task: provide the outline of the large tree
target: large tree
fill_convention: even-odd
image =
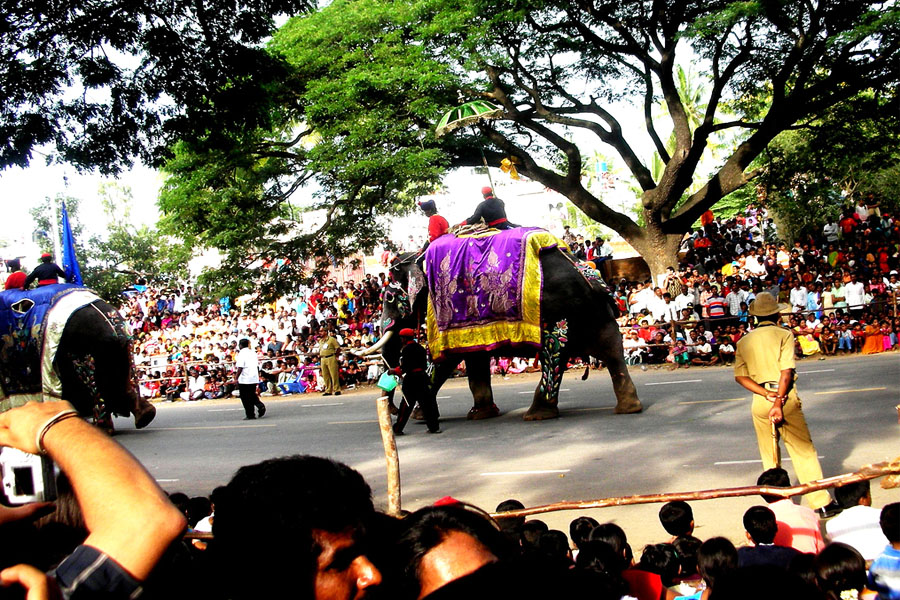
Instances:
[[[481,123],[480,129],[499,150],[520,159],[522,173],[565,195],[586,214],[616,230],[640,252],[656,273],[673,261],[682,236],[701,215],[726,195],[744,185],[756,174],[746,169],[778,134],[867,89],[880,90],[898,82],[899,10],[893,2],[674,1],[540,2],[524,0],[502,5],[484,2],[434,2],[433,22],[450,12],[469,11],[456,17],[451,38],[457,48],[465,48],[467,90],[492,99],[504,107],[508,120]],[[607,206],[582,186],[580,175],[582,150],[565,132],[583,130],[614,149],[640,186],[644,226]],[[615,102],[628,98],[643,101],[646,133],[666,167],[656,180],[629,140],[638,132],[626,131],[615,115]],[[675,78],[680,61],[693,61],[710,77],[703,119],[693,128]],[[740,142],[699,190],[685,197],[713,133],[740,130]],[[537,137],[567,157],[563,172],[550,168],[527,144]],[[658,97],[666,100],[668,124],[656,123],[651,110]],[[741,116],[726,122],[716,122],[717,110],[724,104]],[[663,127],[673,130],[676,148],[670,153],[663,142]]]
[[[893,2],[861,1],[824,2],[750,1],[583,1],[513,0],[502,3],[477,0],[338,0],[313,14],[292,19],[276,35],[269,50],[292,67],[292,73],[282,81],[279,128],[234,136],[230,163],[197,151],[189,155],[213,174],[246,174],[237,163],[252,157],[256,176],[275,159],[291,163],[266,183],[255,180],[253,194],[266,199],[269,216],[282,216],[292,175],[323,180],[321,204],[353,219],[359,190],[369,190],[367,211],[409,206],[415,190],[433,181],[436,170],[480,163],[480,146],[495,167],[507,156],[517,159],[519,172],[568,197],[585,215],[616,230],[643,255],[656,273],[673,263],[682,236],[705,211],[758,175],[750,165],[779,133],[819,117],[822,113],[867,89],[876,96],[897,83],[900,9]],[[598,147],[615,154],[640,187],[641,219],[617,212],[587,187],[582,175],[584,158]],[[188,227],[199,206],[210,206],[216,214],[202,217],[224,223],[233,182],[212,178],[165,206],[172,224]],[[480,122],[471,130],[436,139],[432,128],[442,113],[460,100],[489,99],[504,108],[503,119]],[[686,98],[679,90],[678,67],[690,64],[709,79],[701,97]],[[734,141],[709,176],[697,169],[715,135]],[[358,225],[356,229],[334,229],[329,245],[340,251],[342,238],[371,239],[375,231]],[[270,251],[288,249],[268,237],[242,246],[246,261]],[[637,139],[644,135],[665,167],[655,177]],[[643,129],[623,121],[623,103],[632,103],[644,111]],[[316,132],[322,143],[301,149],[296,132]],[[174,194],[181,186],[173,179],[170,189]],[[278,182],[276,195],[269,194],[272,182]],[[653,110],[664,100],[666,113]]]

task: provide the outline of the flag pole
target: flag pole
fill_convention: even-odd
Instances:
[[[53,198],[51,201],[51,209],[52,213],[50,218],[53,247],[53,261],[61,261],[61,235],[59,227],[59,220],[60,216],[59,207],[59,198]]]

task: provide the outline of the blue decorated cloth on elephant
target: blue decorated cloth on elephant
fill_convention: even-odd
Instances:
[[[68,296],[66,314],[62,316],[63,324],[75,306],[83,306],[91,300],[87,295],[97,298],[83,287],[71,284],[57,284],[26,291],[14,289],[0,292],[0,387],[1,397],[41,395],[47,383],[44,379],[46,367],[52,363],[63,327],[48,327],[48,317],[52,309]],[[11,406],[5,399],[0,407],[3,411]],[[52,339],[48,340],[48,329],[53,330],[49,334]]]
[[[503,231],[490,230],[468,236],[445,235],[436,239],[427,249],[425,263],[429,292],[427,312],[428,342],[433,360],[439,361],[451,354],[529,346],[539,348],[541,344],[541,316],[540,311],[542,276],[539,256],[541,251],[557,247],[560,243],[556,237],[543,229],[522,227]]]

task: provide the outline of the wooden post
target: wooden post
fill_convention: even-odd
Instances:
[[[388,507],[387,512],[393,516],[400,516],[401,508],[401,489],[399,463],[399,459],[389,410],[388,397],[384,395],[376,400],[379,423],[385,454],[387,477]]]

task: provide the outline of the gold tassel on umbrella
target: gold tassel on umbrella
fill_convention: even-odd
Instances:
[[[519,160],[515,157],[511,157],[509,158],[504,158],[501,162],[500,166],[500,170],[505,173],[508,173],[512,179],[516,180],[520,179],[515,165],[519,164]]]

